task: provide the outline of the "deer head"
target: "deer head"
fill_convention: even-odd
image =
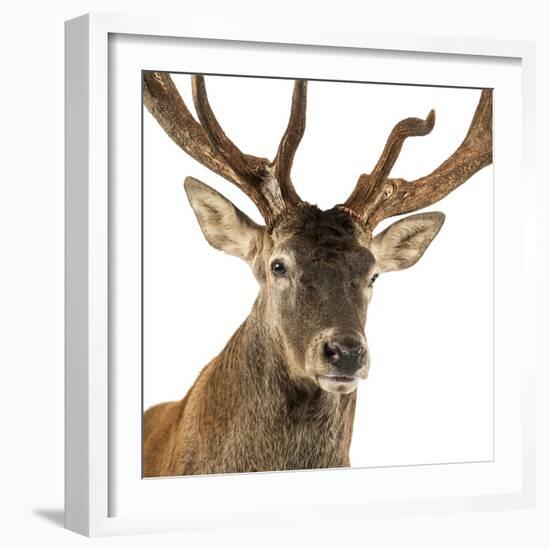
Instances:
[[[214,247],[241,258],[249,264],[261,287],[256,307],[261,308],[263,329],[269,333],[294,378],[308,381],[329,392],[350,393],[369,372],[369,354],[364,329],[374,282],[381,273],[409,268],[418,261],[441,228],[445,216],[440,212],[419,213],[400,219],[378,234],[374,234],[376,226],[386,218],[419,210],[440,200],[492,161],[492,92],[483,90],[467,135],[455,152],[430,174],[415,181],[391,178],[389,174],[407,137],[427,135],[435,124],[435,114],[432,110],[426,119],[407,118],[393,128],[379,160],[371,173],[361,175],[354,190],[345,202],[325,211],[300,199],[293,186],[290,175],[294,155],[305,131],[307,81],[295,80],[289,121],[273,161],[243,153],[225,134],[211,109],[202,75],[192,75],[193,98],[198,120],[191,116],[168,73],[150,72],[144,74],[144,104],[175,143],[191,156],[214,172],[235,184],[254,202],[265,220],[265,225],[258,225],[218,192],[198,180],[188,177],[185,181],[185,189],[206,240]]]

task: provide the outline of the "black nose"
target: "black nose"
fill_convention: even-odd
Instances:
[[[333,365],[340,373],[347,375],[352,375],[361,368],[364,356],[366,351],[362,344],[355,342],[346,342],[346,344],[336,341],[325,343],[324,352],[325,356],[329,363]]]

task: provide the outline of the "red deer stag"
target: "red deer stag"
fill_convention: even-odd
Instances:
[[[424,119],[412,118],[403,119],[393,129],[373,172],[361,175],[348,200],[326,211],[301,200],[294,188],[290,176],[293,159],[305,129],[307,81],[295,80],[289,121],[273,161],[243,153],[224,133],[209,104],[203,76],[191,76],[193,97],[198,121],[192,116],[167,73],[144,72],[144,104],[172,140],[199,163],[238,186],[255,203],[266,223],[259,226],[215,190],[188,176],[184,187],[204,236],[213,247],[247,261],[261,288],[250,313],[219,354],[204,368],[182,401],[158,404],[144,413],[144,476],[270,471],[348,466],[358,381],[367,377],[370,361],[364,329],[374,281],[381,273],[408,268],[418,261],[445,221],[440,212],[419,213],[402,218],[374,237],[372,232],[381,220],[420,209],[435,203],[492,162],[492,91],[483,90],[467,135],[455,152],[429,175],[413,181],[388,177],[407,137],[428,135],[435,123],[434,110]]]

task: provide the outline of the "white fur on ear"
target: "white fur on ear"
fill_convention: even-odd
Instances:
[[[429,245],[438,233],[444,223],[445,215],[439,211],[412,215],[397,221],[373,238],[370,248],[375,257],[379,271],[384,272],[402,270],[415,264],[422,256]]]
[[[208,242],[215,248],[239,257],[250,263],[253,261],[262,241],[264,227],[257,224],[253,221],[222,195],[204,183],[192,177],[186,177],[184,184],[185,190],[203,233]]]

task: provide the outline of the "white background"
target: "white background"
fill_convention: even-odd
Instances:
[[[352,466],[379,466],[493,460],[493,169],[490,165],[449,197],[427,210],[441,209],[448,215],[444,227],[421,261],[408,271],[380,276],[376,284],[366,331],[373,363],[368,381],[360,385],[351,453]],[[181,399],[207,362],[217,355],[249,311],[257,293],[257,285],[246,263],[213,250],[205,241],[182,187],[182,179],[190,174],[214,186],[257,221],[262,222],[255,208],[239,190],[189,157],[171,141],[149,113],[144,114],[144,407],[164,401]],[[300,197],[325,209],[345,200],[352,190],[360,173],[372,170],[394,123],[408,116],[425,116],[434,107],[437,123],[430,136],[408,139],[391,175],[413,179],[428,174],[454,151],[466,134],[480,96],[480,90],[311,81],[308,90],[307,130],[294,161],[293,178]],[[210,101],[226,133],[245,151],[272,159],[288,118],[292,85],[288,80],[224,77],[206,77]],[[192,108],[189,75],[172,75],[187,104]]]
[[[72,548],[88,546],[148,548],[152,545],[180,548],[184,545],[193,548],[238,547],[291,548],[307,542],[323,548],[346,545],[356,549],[369,544],[377,548],[487,548],[547,548],[550,541],[545,523],[550,509],[548,467],[548,403],[542,398],[539,405],[539,502],[537,510],[369,521],[360,525],[319,525],[306,533],[300,527],[101,540],[91,542],[59,528],[63,496],[63,62],[63,20],[90,10],[132,11],[140,13],[161,13],[175,10],[170,2],[159,0],[153,5],[138,0],[132,1],[65,2],[46,5],[36,2],[22,2],[5,11],[1,20],[3,64],[1,94],[2,116],[2,169],[0,209],[2,269],[0,291],[1,330],[0,363],[4,377],[0,386],[3,441],[1,459],[3,475],[1,510],[3,521],[2,544],[14,548],[43,545]],[[196,18],[221,17],[233,26],[254,20],[260,25],[306,25],[314,19],[317,26],[369,27],[380,30],[531,39],[539,40],[539,98],[547,97],[550,44],[541,2],[529,1],[510,7],[494,2],[465,1],[455,7],[427,1],[369,5],[342,1],[326,10],[319,2],[314,9],[282,0],[267,15],[248,2],[204,2],[193,6]],[[550,145],[543,128],[548,124],[548,106],[541,100],[539,106],[539,151],[548,151]],[[548,372],[540,371],[538,389],[543,397],[549,390]],[[540,214],[548,201],[547,187],[540,185]],[[176,16],[189,18],[189,4],[184,4]],[[546,175],[540,170],[541,183]]]

